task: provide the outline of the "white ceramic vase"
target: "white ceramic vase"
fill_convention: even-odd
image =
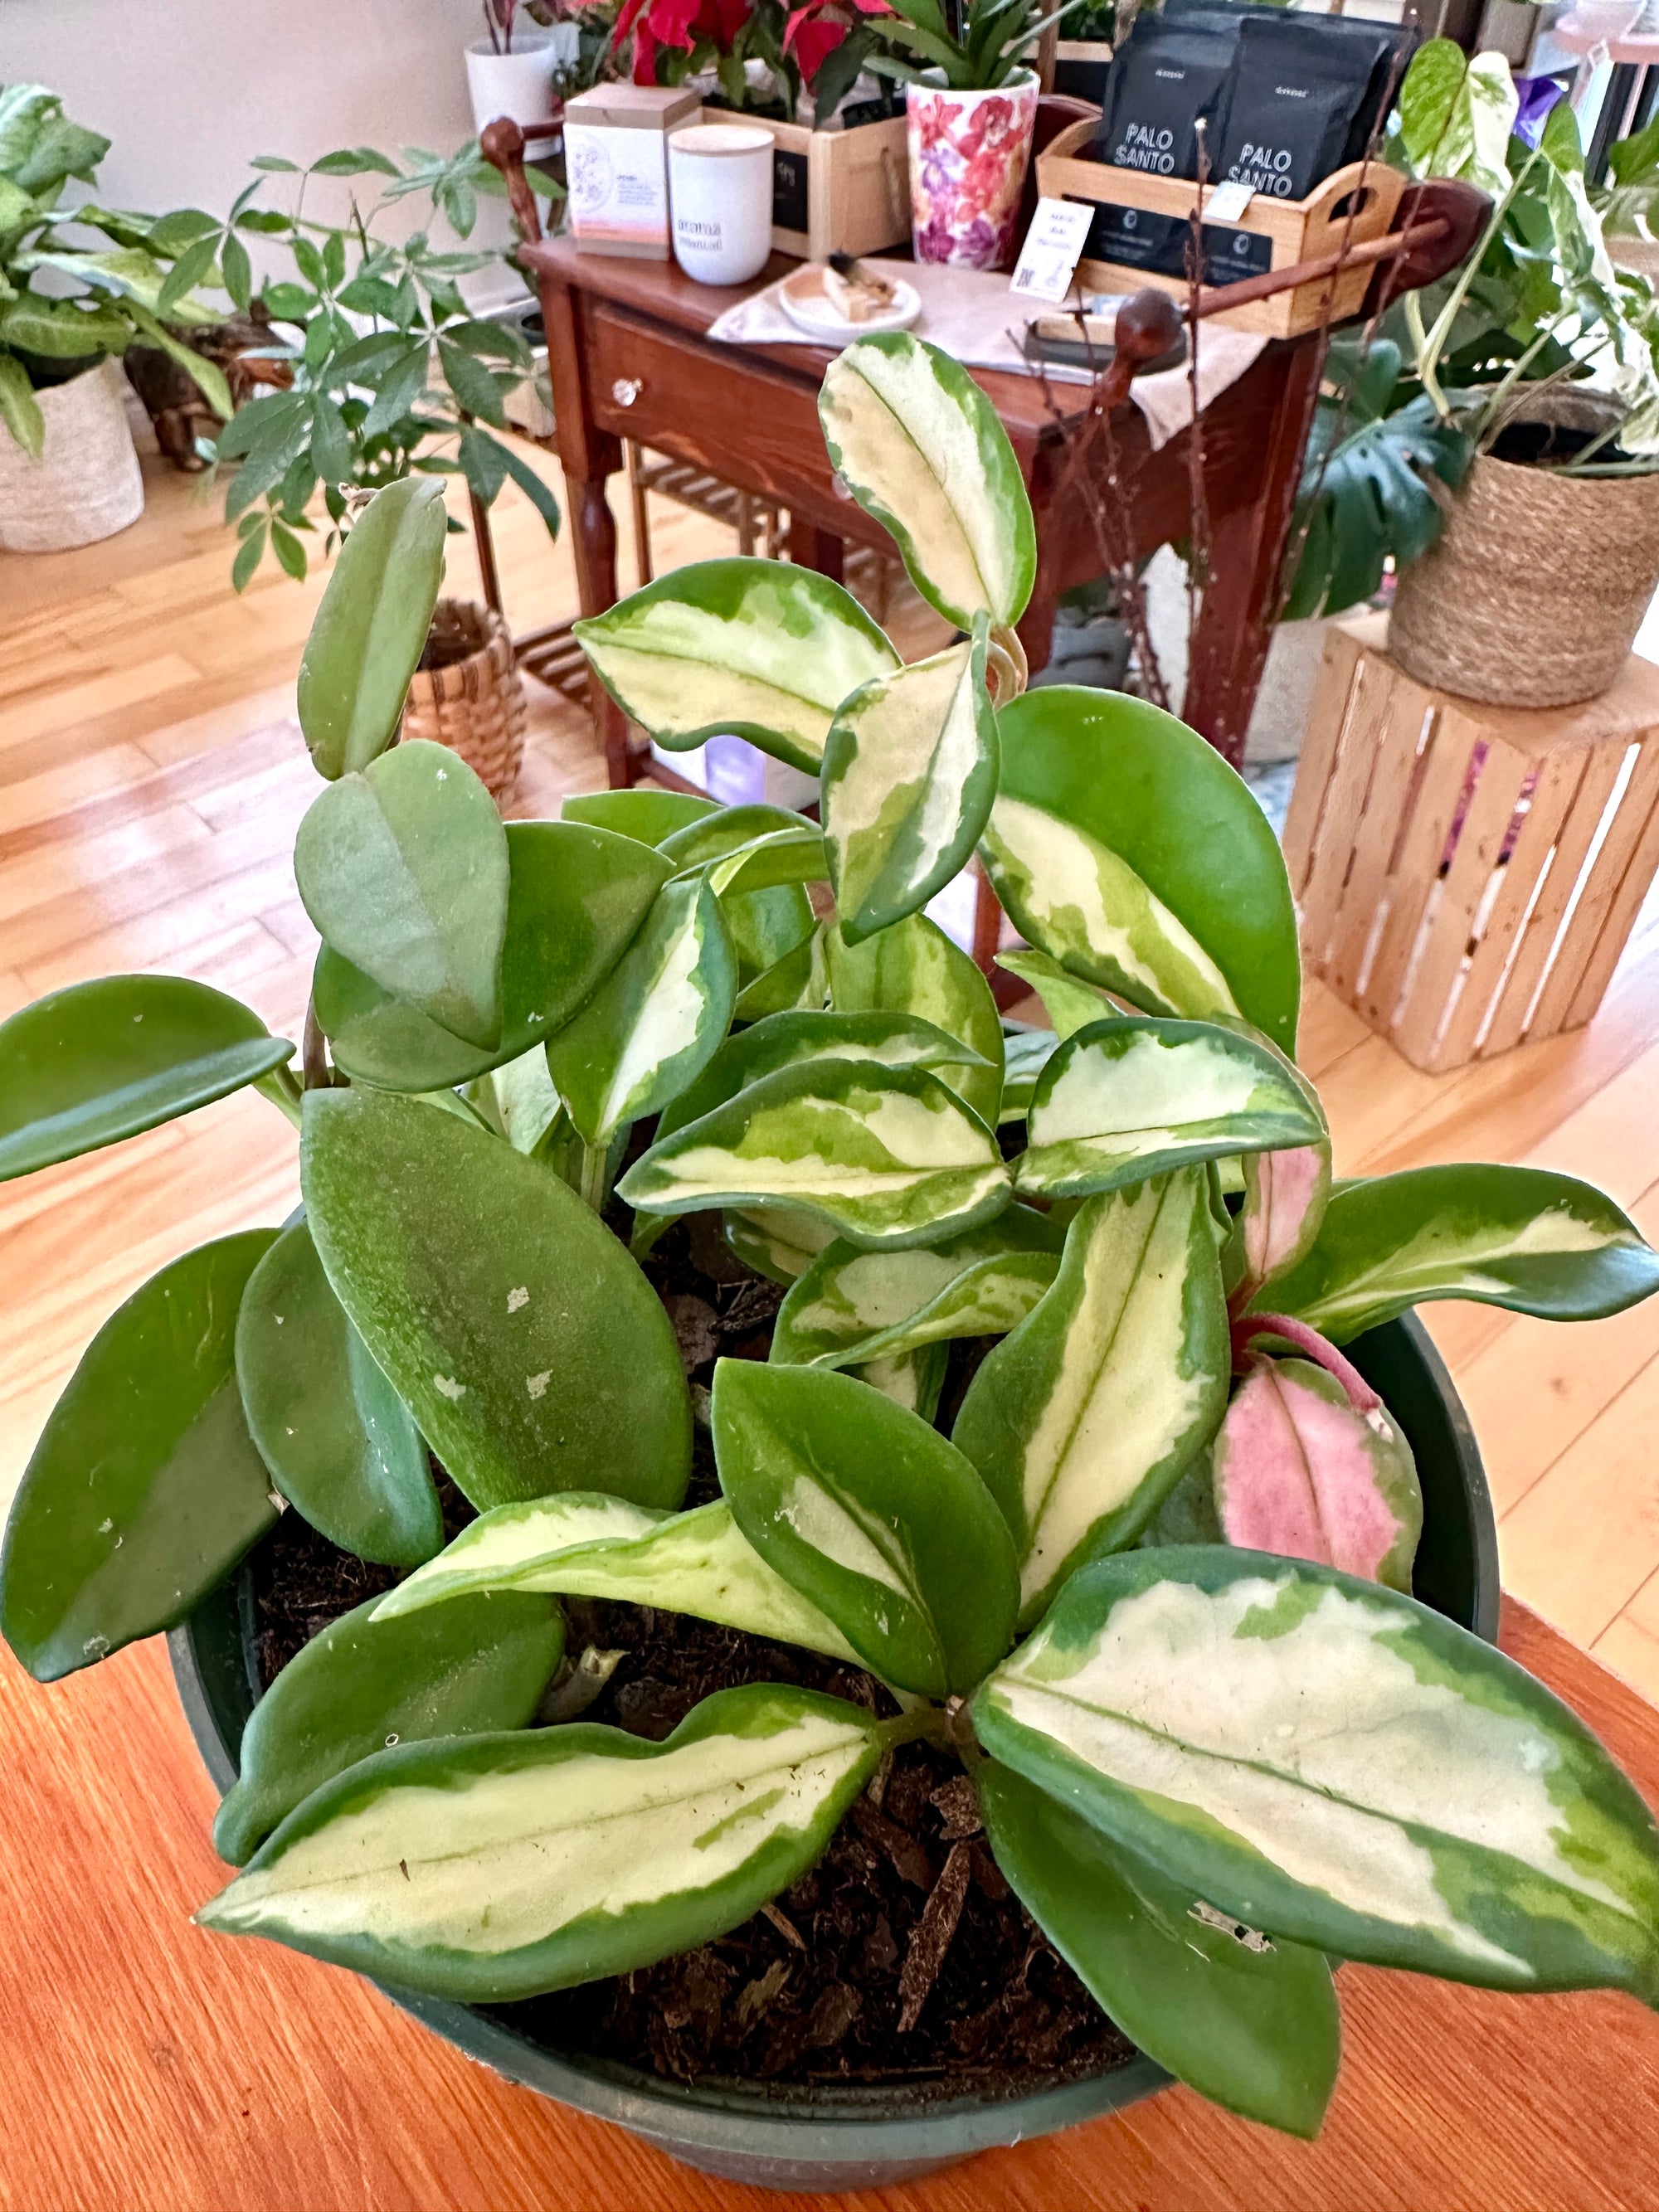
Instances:
[[[528,131],[549,125],[553,104],[552,81],[562,56],[552,32],[539,30],[517,33],[512,52],[497,53],[487,38],[475,41],[466,49],[468,82],[476,128],[480,133],[491,121],[507,116]],[[557,27],[574,32],[574,25]]]
[[[103,539],[129,526],[143,512],[144,498],[141,471],[124,401],[125,383],[117,363],[108,359],[67,382],[36,392],[46,428],[41,459],[33,461],[5,429],[0,427],[0,551],[23,554],[64,550]]]

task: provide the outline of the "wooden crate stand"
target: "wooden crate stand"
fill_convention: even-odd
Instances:
[[[908,241],[911,219],[906,118],[902,115],[841,130],[814,130],[785,122],[768,122],[775,139],[774,250],[821,262],[835,251],[855,256],[873,253]]]
[[[1579,708],[1516,711],[1482,705],[1418,684],[1387,657],[1385,616],[1331,623],[1285,830],[1285,847],[1308,965],[1419,1068],[1439,1073],[1587,1023],[1599,1005],[1659,863],[1659,667],[1634,656],[1609,692]]]

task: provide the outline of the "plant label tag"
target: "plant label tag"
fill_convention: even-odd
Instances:
[[[1205,219],[1223,222],[1237,222],[1243,216],[1254,195],[1254,189],[1249,183],[1240,180],[1229,180],[1221,184],[1206,196],[1203,204]]]
[[[1039,200],[1010,283],[1012,292],[1054,303],[1062,301],[1067,294],[1093,218],[1093,205],[1045,198]]]

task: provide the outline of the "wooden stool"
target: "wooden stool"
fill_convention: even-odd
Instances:
[[[1633,655],[1610,691],[1580,707],[1526,711],[1481,705],[1415,683],[1386,655],[1387,617],[1372,614],[1331,624],[1286,825],[1285,846],[1308,965],[1419,1068],[1438,1073],[1586,1023],[1596,1010],[1659,863],[1659,667]]]

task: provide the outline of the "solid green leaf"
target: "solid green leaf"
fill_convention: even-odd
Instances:
[[[0,351],[0,416],[11,436],[31,460],[39,462],[44,451],[46,422],[27,371],[15,356]]]
[[[689,1474],[691,1428],[688,1394],[668,1316],[626,1251],[560,1177],[495,1137],[412,1100],[362,1089],[308,1093],[301,1158],[307,1221],[336,1294],[450,1474],[480,1509],[560,1491],[602,1489],[650,1505],[677,1505]]]
[[[933,1698],[969,1692],[1012,1644],[1018,1591],[1013,1551],[1001,1513],[971,1464],[921,1416],[852,1377],[821,1370],[723,1358],[715,1365],[711,1425],[721,1486],[744,1536],[781,1576],[833,1620],[876,1674],[899,1688]]]
[[[932,1024],[969,1045],[988,1066],[951,1070],[941,1077],[992,1129],[998,1126],[1002,1079],[1003,1047],[1000,1018],[988,981],[972,958],[928,916],[909,915],[856,945],[849,945],[836,928],[830,927],[823,939],[832,1005],[842,1012],[884,1012],[912,1015]]]
[[[35,1679],[52,1681],[181,1620],[275,1522],[276,1508],[264,1465],[248,1433],[234,1377],[234,1342],[238,1305],[248,1276],[278,1232],[261,1229],[201,1246],[155,1274],[100,1328],[47,1419],[14,1501],[0,1557],[0,1632]]]
[[[36,1001],[0,1024],[0,1180],[14,1178],[122,1139],[221,1098],[285,1065],[294,1053],[290,1042],[270,1036],[249,1008],[204,984],[178,976],[111,976],[67,987]]]
[[[663,790],[647,784],[629,788],[567,797],[561,803],[561,820],[599,827],[657,848],[677,830],[720,811],[716,802],[689,793]]]
[[[563,1623],[558,1608],[544,1598],[472,1596],[417,1622],[372,1622],[373,1600],[330,1623],[287,1664],[256,1705],[243,1735],[239,1754],[240,1778],[222,1802],[213,1826],[215,1849],[231,1865],[242,1865],[285,1817],[316,1790],[358,1761],[398,1743],[526,1728],[563,1650]]]

